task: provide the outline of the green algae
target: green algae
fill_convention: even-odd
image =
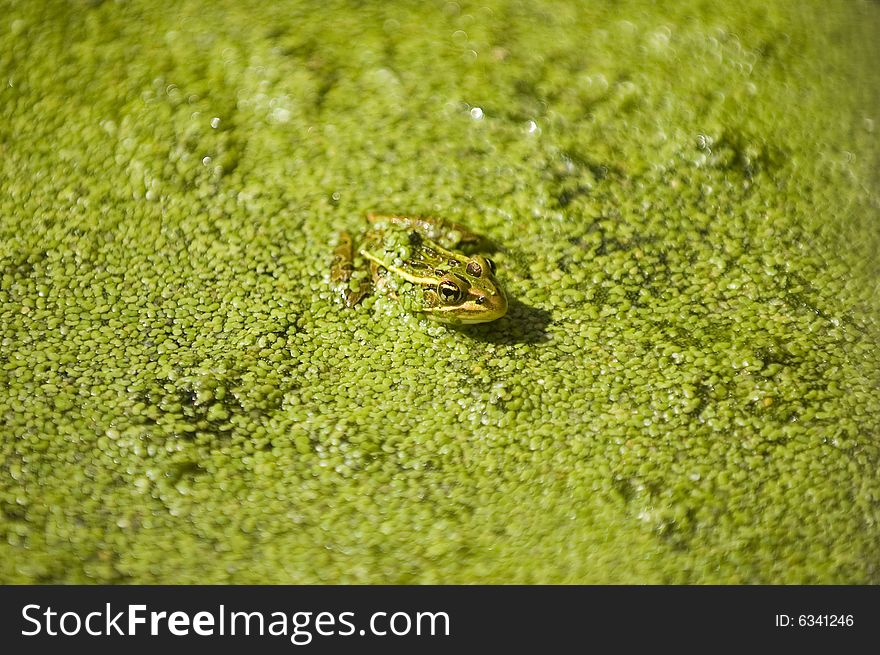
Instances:
[[[0,2],[0,582],[468,583],[473,582],[880,583],[880,333],[877,110],[880,9],[875,3],[543,2],[265,3],[261,2]],[[381,296],[344,311],[327,284],[331,245],[339,229],[359,230],[367,210],[441,215],[486,235],[497,245],[498,276],[513,298],[507,318],[459,332],[420,320]]]

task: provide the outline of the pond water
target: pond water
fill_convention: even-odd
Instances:
[[[878,583],[880,550],[880,353],[878,349],[878,53],[880,9],[876,3],[408,2],[382,3],[132,2],[0,3],[0,469],[0,582],[263,583]],[[419,318],[379,293],[345,309],[328,282],[338,232],[358,234],[369,211],[444,217],[486,236],[511,306],[504,319],[454,330]]]

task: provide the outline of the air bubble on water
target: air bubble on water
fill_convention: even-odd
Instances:
[[[637,28],[635,24],[627,20],[620,20],[617,24],[623,32],[629,33],[631,34],[635,32]]]
[[[281,123],[287,123],[290,119],[291,113],[288,109],[281,107],[276,107],[271,114],[272,119],[276,122]]]
[[[473,107],[470,111],[471,118],[478,121],[483,119],[484,115],[483,110],[479,107]]]
[[[210,165],[213,159],[209,156],[205,156],[202,160],[202,164],[206,166]]]
[[[533,120],[529,120],[526,125],[526,130],[527,134],[539,136],[542,133],[537,123]]]
[[[219,126],[220,122],[220,118],[218,117],[214,117],[213,119],[212,117],[210,124],[212,128],[217,129]]]
[[[594,75],[588,75],[583,78],[587,86],[591,88],[595,87],[600,92],[606,91],[609,87],[608,79],[602,73],[598,73]]]
[[[670,28],[664,26],[650,34],[648,38],[648,42],[651,47],[656,50],[665,50],[669,45],[671,34]]]
[[[452,35],[452,41],[457,45],[461,46],[468,42],[468,36],[466,32],[462,30],[456,30]]]

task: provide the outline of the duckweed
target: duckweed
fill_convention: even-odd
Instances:
[[[880,333],[877,109],[880,8],[875,3],[523,2],[270,3],[246,1],[0,2],[0,581],[34,583],[880,583]],[[504,319],[458,331],[420,320],[388,298],[370,296],[351,310],[340,307],[327,275],[337,232],[360,230],[367,211],[439,215],[487,235],[512,307]]]

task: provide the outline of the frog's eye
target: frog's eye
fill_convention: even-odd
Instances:
[[[460,288],[457,285],[450,281],[444,280],[439,283],[438,288],[438,293],[443,302],[447,304],[455,304],[460,303],[464,295]]]
[[[478,262],[474,261],[470,261],[466,267],[466,272],[470,275],[479,278],[482,274],[482,268]]]
[[[485,259],[485,260],[492,274],[494,275],[496,271],[496,266],[493,260],[488,258]]]

